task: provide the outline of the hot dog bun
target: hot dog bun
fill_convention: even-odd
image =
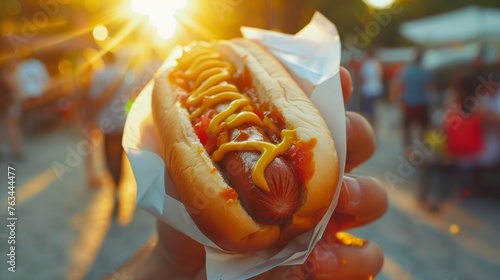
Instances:
[[[227,192],[231,190],[199,140],[190,121],[188,112],[181,104],[178,97],[179,87],[167,78],[173,69],[168,69],[157,78],[153,92],[152,101],[153,118],[162,148],[167,170],[175,185],[181,202],[185,205],[193,220],[201,231],[217,245],[228,251],[254,251],[285,244],[291,239],[313,228],[325,214],[334,197],[339,176],[339,164],[332,136],[320,114],[313,104],[278,61],[262,47],[251,41],[242,39],[212,42],[209,46],[220,53],[223,60],[227,61],[240,70],[247,68],[260,101],[278,110],[282,115],[288,128],[294,128],[297,138],[306,143],[311,141],[315,143],[312,149],[312,166],[308,167],[312,172],[304,183],[304,195],[300,207],[289,221],[280,225],[267,225],[256,222],[242,206],[238,199],[228,198]]]

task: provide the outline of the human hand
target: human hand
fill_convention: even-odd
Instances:
[[[286,266],[277,268],[260,276],[254,278],[255,280],[274,279],[314,279],[355,280],[372,279],[381,270],[383,263],[383,253],[377,245],[367,240],[363,240],[341,231],[348,230],[368,224],[381,217],[387,209],[388,204],[387,195],[382,185],[373,178],[348,174],[355,168],[370,158],[374,152],[376,147],[374,134],[368,122],[359,114],[347,112],[346,119],[347,157],[345,170],[346,174],[343,179],[338,204],[321,239],[313,250],[306,262],[300,266]],[[352,86],[350,75],[346,69],[341,68],[341,76],[343,95],[346,105],[351,96]]]
[[[259,280],[276,279],[370,279],[380,271],[383,263],[383,254],[377,245],[367,240],[362,240],[347,234],[338,232],[362,226],[379,218],[387,210],[387,196],[379,182],[372,178],[348,174],[344,176],[337,207],[319,243],[313,250],[305,264],[300,266],[286,266],[278,267],[254,278]],[[205,252],[203,246],[164,223],[158,221],[158,231],[159,241],[150,259],[142,269],[142,278],[153,279],[160,279],[167,275],[173,279],[205,279]],[[375,152],[375,138],[372,130],[367,121],[358,114],[346,113],[347,158],[345,171],[349,172],[367,160]],[[349,100],[352,90],[352,84],[350,76],[346,69],[341,68],[341,77],[343,94],[345,102]]]

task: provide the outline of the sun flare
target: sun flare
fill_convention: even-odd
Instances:
[[[105,26],[101,25],[98,25],[94,27],[93,32],[93,37],[94,37],[96,41],[103,41],[107,39],[108,37],[108,30]]]
[[[378,9],[382,9],[390,7],[395,1],[396,0],[363,0],[366,4],[374,8]]]
[[[132,0],[131,7],[133,11],[139,14],[145,15],[149,17],[149,22],[156,28],[158,36],[164,39],[171,38],[175,33],[177,26],[177,22],[175,18],[175,13],[181,10],[187,6],[187,0]]]

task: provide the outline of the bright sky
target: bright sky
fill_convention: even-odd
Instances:
[[[394,0],[364,0],[364,2],[368,4],[370,6],[376,8],[386,8],[388,7],[396,1]]]
[[[162,38],[166,39],[172,37],[174,34],[177,26],[177,22],[173,15],[177,12],[187,6],[187,0],[132,0],[132,10],[137,13],[142,14],[149,16],[149,20],[152,25],[156,27],[158,35]]]

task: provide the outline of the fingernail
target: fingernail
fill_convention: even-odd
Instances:
[[[348,176],[344,176],[344,179],[346,183],[346,190],[349,200],[349,206],[354,206],[358,204],[361,198],[361,188],[359,182],[356,178]]]
[[[315,256],[316,260],[317,268],[316,276],[320,277],[331,276],[336,274],[338,270],[338,261],[336,256],[332,250],[326,247],[315,251]]]
[[[344,117],[346,118],[346,138],[349,139],[353,132],[352,125],[350,120],[348,116]]]

